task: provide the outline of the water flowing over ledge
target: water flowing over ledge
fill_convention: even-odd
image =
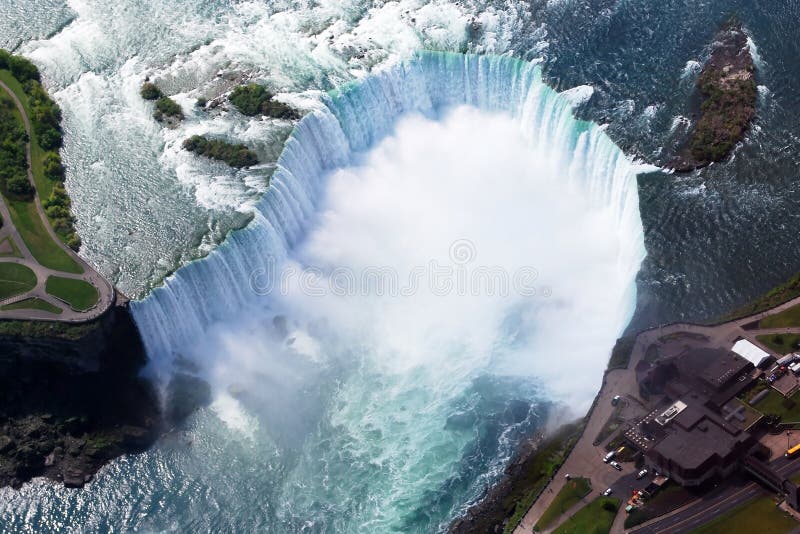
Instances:
[[[306,116],[296,127],[279,160],[278,167],[250,225],[229,235],[225,242],[206,257],[180,269],[144,299],[131,305],[149,355],[157,367],[167,363],[185,347],[195,343],[209,326],[262,297],[250,289],[251,274],[263,268],[269,256],[279,263],[302,237],[324,189],[323,178],[333,169],[349,164],[354,153],[365,150],[389,133],[399,116],[412,111],[430,116],[455,105],[467,104],[483,110],[508,113],[518,121],[523,134],[530,143],[553,154],[567,172],[563,179],[586,193],[597,208],[611,210],[621,246],[618,262],[619,272],[630,280],[626,309],[617,311],[626,323],[633,311],[635,300],[635,275],[645,254],[642,226],[639,213],[636,174],[640,169],[613,143],[598,125],[574,118],[570,101],[543,83],[539,66],[508,57],[467,55],[439,52],[422,52],[407,62],[392,67],[342,89],[325,98],[325,107]]]

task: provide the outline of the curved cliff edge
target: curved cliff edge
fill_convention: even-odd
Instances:
[[[755,66],[748,42],[748,38],[739,22],[731,18],[715,36],[710,57],[702,69],[696,84],[701,100],[698,119],[686,144],[667,166],[678,172],[688,172],[722,160],[728,156],[736,145],[744,136],[755,114],[757,99],[757,88],[755,80]]]
[[[93,322],[76,325],[26,321],[0,321],[0,486],[18,487],[33,477],[43,476],[71,487],[79,487],[88,482],[102,465],[123,454],[141,452],[150,447],[164,430],[177,421],[165,418],[157,392],[152,383],[138,375],[147,360],[139,334],[126,306],[117,306]],[[179,412],[183,418],[193,410],[184,408]],[[189,380],[189,388],[198,386]],[[201,394],[200,402],[207,400]]]

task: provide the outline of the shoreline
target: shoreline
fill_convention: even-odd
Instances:
[[[800,291],[794,291],[795,280],[800,280],[800,272],[786,282],[725,315],[704,323],[671,322],[650,327],[619,339],[615,349],[627,339],[633,339],[626,364],[612,367],[614,360],[614,348],[609,359],[609,366],[604,373],[600,387],[589,410],[579,421],[582,425],[577,437],[565,452],[562,460],[543,486],[535,490],[536,496],[527,504],[520,500],[513,504],[528,506],[518,524],[513,523],[514,509],[489,527],[486,532],[506,533],[513,532],[521,534],[530,532],[538,516],[549,505],[548,497],[555,496],[563,483],[564,466],[572,459],[573,453],[579,445],[585,446],[594,440],[594,431],[606,423],[607,419],[594,413],[602,400],[610,401],[609,376],[621,372],[627,372],[635,380],[633,369],[644,354],[643,345],[651,346],[646,338],[656,335],[667,335],[671,332],[713,329],[727,326],[744,330],[763,317],[800,303]],[[503,476],[486,494],[480,501],[471,506],[467,513],[451,522],[447,532],[456,533],[469,532],[468,526],[477,526],[474,517],[499,517],[497,507],[508,494],[502,495],[503,489],[513,487],[516,482],[513,477],[519,477],[521,470],[507,469]],[[522,444],[510,465],[518,466],[535,462],[537,457],[548,453],[540,447],[552,440],[557,440],[564,429],[576,422],[555,426],[548,435],[538,435]],[[647,523],[657,522],[663,516],[658,516]],[[594,425],[588,424],[595,418]],[[603,490],[597,486],[593,490]]]

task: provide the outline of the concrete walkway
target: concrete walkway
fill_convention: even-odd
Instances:
[[[43,300],[61,309],[63,313],[56,315],[38,310],[26,310],[0,311],[0,319],[43,320],[78,323],[92,320],[100,316],[115,303],[117,296],[115,289],[111,284],[71,249],[63,243],[50,224],[42,205],[31,170],[31,147],[29,141],[26,145],[27,171],[28,179],[35,191],[34,201],[38,214],[52,241],[73,259],[84,270],[82,274],[67,273],[46,268],[37,262],[26,245],[19,232],[14,226],[10,213],[4,199],[0,195],[0,213],[3,219],[3,226],[0,230],[0,241],[6,237],[10,237],[16,245],[22,257],[0,257],[0,262],[12,262],[27,266],[34,272],[37,278],[37,285],[33,290],[7,299],[0,300],[0,306],[10,304],[35,297]],[[88,311],[75,311],[66,303],[46,293],[45,286],[47,278],[53,275],[65,278],[78,279],[88,282],[97,289],[99,297],[97,304]],[[30,140],[31,134],[30,121],[21,102],[17,96],[4,82],[0,81],[0,86],[13,100],[23,119],[25,130]]]
[[[610,400],[616,395],[623,395],[631,401],[645,404],[638,396],[638,386],[635,374],[635,367],[644,357],[647,349],[661,338],[670,334],[689,333],[703,335],[708,346],[731,347],[738,338],[745,338],[757,344],[756,336],[777,333],[800,333],[800,327],[744,330],[742,326],[800,304],[799,296],[771,309],[739,319],[712,326],[683,323],[672,324],[645,330],[637,335],[627,369],[610,370],[606,373],[595,404],[582,434],[572,451],[554,477],[531,507],[515,530],[515,534],[528,534],[566,482],[565,474],[590,478],[593,490],[582,502],[590,502],[607,488],[612,487],[617,480],[634,470],[631,464],[623,464],[623,472],[617,472],[601,461],[605,450],[592,444],[614,410]],[[612,527],[611,533],[623,532],[622,526],[624,519],[624,502]],[[551,532],[568,518],[569,514],[564,514],[544,532]]]

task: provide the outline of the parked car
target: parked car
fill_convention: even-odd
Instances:
[[[616,455],[616,451],[612,451],[608,453],[607,453],[603,459],[603,463],[607,463],[612,460],[615,456]]]
[[[616,406],[619,402],[621,398],[619,395],[617,395],[613,397],[611,401],[612,406]]]
[[[608,488],[603,492],[603,496],[608,496],[612,494],[612,488]]]
[[[622,466],[617,462],[615,461],[611,461],[610,463],[611,467],[612,467],[617,470],[620,471],[622,470]]]
[[[636,479],[640,479],[644,477],[648,474],[648,470],[645,468],[638,472]]]

